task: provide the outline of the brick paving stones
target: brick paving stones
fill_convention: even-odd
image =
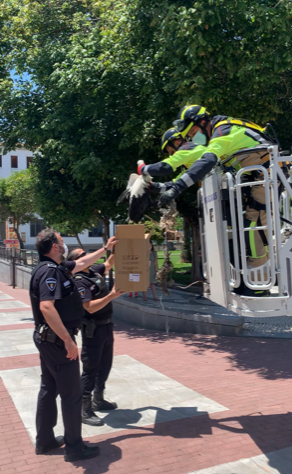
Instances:
[[[244,459],[229,463],[225,463],[221,465],[189,473],[190,474],[291,474],[292,470],[292,448],[285,448],[287,449],[280,450],[263,455],[256,456],[249,459]]]
[[[98,429],[98,433],[102,434],[129,429],[137,430],[137,427],[169,421],[198,416],[204,414],[227,410],[227,408],[201,395],[126,355],[115,356],[112,372],[107,385],[107,397],[117,402],[119,410],[106,413],[99,413],[106,424]],[[0,371],[0,375],[32,440],[36,437],[35,427],[35,412],[40,376],[40,367],[29,367],[25,368]],[[84,425],[82,434],[87,437],[96,435],[97,431],[95,427]],[[63,434],[62,418],[60,417],[55,431],[57,435]]]
[[[292,462],[290,452],[292,445],[292,362],[292,341],[288,339],[236,338],[196,335],[172,334],[168,338],[164,333],[134,328],[119,322],[115,328],[115,354],[117,361],[127,356],[141,367],[146,367],[150,374],[161,374],[166,381],[171,380],[227,409],[227,410],[176,419],[157,420],[154,416],[146,425],[126,427],[117,431],[102,434],[96,427],[96,433],[88,438],[90,443],[98,443],[101,453],[99,457],[88,461],[80,461],[70,464],[64,462],[61,449],[44,456],[35,456],[33,444],[6,385],[10,370],[22,375],[30,368],[38,374],[38,354],[32,353],[0,357],[0,367],[2,378],[0,386],[0,474],[15,474],[24,472],[43,474],[51,473],[66,474],[76,473],[99,474],[110,472],[117,474],[141,473],[154,474],[168,473],[175,474],[197,473],[204,474],[247,474],[239,470],[244,464],[263,469],[254,473],[290,474]],[[31,328],[16,322],[21,315],[13,316],[15,324],[9,319],[0,332],[13,340],[12,332],[23,331],[24,337]],[[16,300],[29,305],[27,291],[12,288],[0,283],[0,290],[15,299],[2,303],[12,303]],[[0,310],[5,313],[29,311],[25,305],[23,309]],[[174,404],[169,395],[169,406],[162,409],[170,411]],[[129,373],[128,380],[133,383],[134,376]],[[129,394],[129,411],[132,402]],[[110,393],[112,400],[115,394]],[[124,400],[127,405],[127,395]]]

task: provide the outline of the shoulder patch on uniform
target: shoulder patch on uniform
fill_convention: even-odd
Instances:
[[[85,297],[85,291],[84,287],[80,287],[79,289],[78,287],[78,290],[82,299],[83,298]]]
[[[48,278],[47,280],[46,278],[46,283],[48,287],[51,291],[54,291],[56,287],[57,280],[53,278]]]
[[[57,268],[57,265],[52,263],[48,263],[47,266],[50,267]]]

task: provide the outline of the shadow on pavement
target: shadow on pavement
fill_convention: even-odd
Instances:
[[[292,366],[291,362],[292,352],[292,340],[275,339],[253,338],[245,338],[210,336],[196,335],[198,336],[187,335],[183,335],[182,340],[192,349],[195,354],[199,354],[205,352],[217,352],[225,353],[226,357],[234,368],[244,371],[251,371],[268,380],[285,379],[292,378]]]
[[[245,416],[223,418],[219,420],[211,419],[208,414],[200,413],[200,416],[186,418],[173,421],[161,422],[169,411],[154,407],[145,407],[140,409],[126,410],[128,416],[130,410],[133,424],[141,419],[141,411],[151,408],[157,410],[157,416],[153,427],[137,427],[125,423],[124,429],[140,430],[140,432],[123,434],[123,432],[115,433],[117,435],[99,443],[101,455],[91,460],[74,462],[74,467],[82,467],[84,474],[102,474],[108,472],[109,466],[122,458],[122,450],[114,444],[127,440],[132,439],[134,444],[141,438],[154,436],[171,437],[175,439],[192,439],[206,437],[206,435],[217,437],[222,430],[239,435],[238,441],[242,440],[241,435],[245,434],[249,436],[260,449],[269,458],[269,466],[278,470],[279,474],[291,474],[292,448],[283,457],[282,453],[277,454],[271,452],[292,446],[292,413],[269,415],[264,415],[257,413]],[[113,411],[104,418],[105,423],[116,428]],[[170,411],[181,411],[182,407],[172,407]],[[232,441],[237,441],[236,437],[232,437]],[[145,457],[145,466],[147,463],[147,457]],[[195,410],[194,406],[188,408]],[[212,449],[212,441],[209,448]],[[226,448],[228,448],[228,439],[227,443]]]
[[[186,345],[192,350],[194,354],[200,354],[208,352],[224,353],[234,369],[256,372],[260,376],[268,380],[285,379],[292,378],[292,340],[278,339],[228,337],[191,334],[170,333],[169,339],[165,333],[157,331],[137,328],[122,322],[115,322],[115,332],[118,334],[123,334],[130,339],[144,338],[157,343],[162,344],[170,340]]]
[[[141,328],[129,325],[121,321],[114,319],[114,330],[116,334],[124,335],[129,339],[144,338],[157,343],[163,343],[170,339],[164,332],[146,329]],[[171,333],[171,338],[176,337],[181,339],[182,334],[177,334]]]

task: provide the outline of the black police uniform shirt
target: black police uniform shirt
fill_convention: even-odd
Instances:
[[[58,300],[69,295],[72,291],[72,287],[73,283],[69,280],[66,274],[57,270],[58,265],[55,261],[48,257],[41,256],[39,261],[49,261],[52,265],[43,265],[37,272],[32,283],[32,288],[33,292],[39,301]],[[68,328],[77,328],[81,326],[81,318],[71,321],[63,322],[64,326]],[[76,261],[69,262],[68,260],[61,263],[67,268],[69,272],[73,271],[76,265]]]
[[[85,278],[80,279],[82,280],[76,280],[75,282],[78,288],[80,295],[82,299],[83,303],[93,300],[95,295],[98,293],[98,288],[90,289],[93,285],[90,281]],[[86,311],[85,317],[101,320],[105,320],[110,318],[112,314],[112,305],[110,301],[104,308],[93,313],[89,313]],[[90,266],[90,273],[84,272],[78,272],[78,275],[92,278],[96,276],[96,272],[102,277],[104,277],[105,271],[105,264],[98,264]]]

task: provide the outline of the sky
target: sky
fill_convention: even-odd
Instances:
[[[10,72],[11,78],[14,80],[12,81],[16,81],[20,79],[25,80],[29,80],[30,78],[29,74],[27,73],[25,73],[21,76],[18,75],[15,70],[11,70]]]

